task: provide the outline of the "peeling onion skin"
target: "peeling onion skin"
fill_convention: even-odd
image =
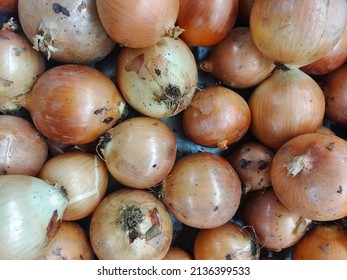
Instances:
[[[347,216],[347,193],[346,189],[347,183],[346,173],[347,155],[347,141],[335,135],[316,133],[307,133],[296,137],[286,142],[276,153],[274,157],[271,169],[271,176],[273,188],[281,202],[288,208],[297,213],[303,217],[317,221],[330,221],[339,219]]]
[[[47,56],[47,60],[51,58],[57,61],[65,63],[75,63],[88,65],[99,61],[112,51],[116,44],[112,38],[107,34],[100,20],[96,6],[96,0],[71,1],[67,0],[18,0],[18,14],[24,33],[38,51],[40,51]]]
[[[167,253],[170,247],[173,235],[173,227],[169,213],[163,204],[152,194],[146,190],[142,190],[125,188],[114,191],[103,199],[94,212],[91,220],[89,232],[92,246],[95,253],[100,260],[155,260],[162,259]]]

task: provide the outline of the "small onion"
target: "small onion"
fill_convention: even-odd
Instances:
[[[210,0],[206,0],[202,1],[198,0],[180,0],[179,11],[177,21],[178,26],[179,26],[185,30],[179,37],[186,42],[190,46],[196,46],[205,47],[212,46],[220,42],[229,32],[233,27],[236,21],[238,12],[239,0],[224,0],[220,1]]]
[[[156,44],[163,38],[167,36],[176,37],[183,31],[175,26],[179,10],[179,0],[132,0],[131,2],[120,0],[96,0],[98,14],[103,25],[108,34],[117,42],[124,46],[134,48],[145,48]]]
[[[271,170],[271,176],[273,188],[281,202],[289,209],[297,213],[303,217],[317,221],[326,221],[335,220],[347,216],[347,179],[346,175],[347,161],[347,141],[335,135],[324,134],[320,133],[310,133],[300,135],[286,142],[276,153],[273,159]]]
[[[176,162],[172,170],[162,183],[161,190],[161,199],[177,220],[186,225],[197,228],[211,228],[219,226],[230,220],[236,212],[239,206],[241,198],[241,183],[238,176],[232,166],[222,157],[216,154],[205,152],[201,152],[184,156]]]
[[[291,259],[294,260],[347,260],[347,237],[346,228],[341,227],[340,225],[328,224],[317,224],[311,231],[307,232],[303,238],[294,246]]]
[[[173,235],[173,228],[170,216],[165,207],[153,194],[145,190],[129,189],[120,189],[111,193],[103,199],[94,212],[90,224],[90,237],[92,246],[95,253],[100,260],[141,260],[162,259],[167,253],[170,247]]]
[[[59,229],[57,233],[47,247],[45,254],[40,257],[40,259],[49,260],[95,260],[95,255],[92,248],[89,237],[85,229],[76,222],[62,221]]]
[[[164,260],[193,260],[193,258],[188,252],[181,248],[177,247],[170,247],[167,253],[163,259]]]
[[[89,64],[96,62],[100,60],[112,51],[115,46],[115,42],[110,38],[103,27],[97,12],[96,4],[96,0],[85,0],[81,1],[61,0],[52,1],[48,0],[18,0],[18,15],[23,30],[25,34],[34,46],[35,49],[47,55],[47,59],[53,58],[58,61],[66,63]]]
[[[126,120],[112,128],[103,137],[101,141],[101,152],[110,173],[117,181],[126,186],[134,188],[143,189],[153,187],[160,183],[170,172],[175,162],[177,149],[175,136],[171,128],[162,121],[157,119],[143,116],[138,116]]]
[[[260,253],[260,249],[257,241],[252,232],[247,229],[247,227],[243,227],[234,222],[228,222],[220,226],[209,229],[200,229],[194,241],[194,259],[197,260],[255,260],[259,259]]]
[[[54,187],[41,179],[35,177],[24,175],[9,175],[0,177],[0,259],[4,260],[9,259],[21,259],[23,260],[36,259],[43,255],[48,244],[54,237],[59,229],[64,211],[68,202],[63,189],[58,186]]]
[[[198,78],[197,65],[192,52],[186,44],[180,39],[164,38],[159,42],[151,47],[135,49],[123,47],[120,52],[116,62],[115,78],[121,93],[129,105],[142,114],[147,116],[159,118],[170,117],[177,114],[186,108],[190,103],[196,90]]]
[[[98,138],[115,124],[124,114],[126,105],[124,100],[112,80],[101,72],[89,66],[74,64],[66,64],[51,68],[44,73],[38,80],[30,93],[26,95],[26,99],[23,105],[30,113],[37,129],[50,140],[66,144],[83,144],[92,142]]]
[[[52,184],[59,184],[63,186],[66,192],[69,201],[63,216],[63,220],[70,221],[81,219],[86,217],[94,211],[97,206],[104,197],[105,196],[108,184],[108,171],[106,165],[98,156],[79,151],[71,151],[51,157],[43,166],[38,175],[38,177]]]
[[[251,122],[251,114],[247,102],[236,92],[228,88],[221,86],[210,86],[204,88],[196,93],[193,98],[190,105],[183,111],[182,120],[184,131],[187,137],[196,143],[203,146],[214,147],[224,150],[242,138],[247,132]]]
[[[25,119],[14,115],[0,115],[0,174],[5,175],[25,175],[36,176],[39,172],[46,160],[47,159],[48,151],[46,140],[39,132],[34,125]]]

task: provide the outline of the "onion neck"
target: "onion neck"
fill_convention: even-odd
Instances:
[[[294,177],[298,175],[301,172],[306,172],[312,169],[312,158],[308,155],[301,155],[299,156],[295,156],[287,165],[287,172],[288,176]]]
[[[43,27],[42,24],[39,27],[37,34],[33,37],[33,44],[34,44],[33,48],[36,50],[47,54],[47,60],[49,60],[51,56],[51,54],[57,51],[58,50],[54,45],[55,33],[53,29]]]
[[[175,27],[168,28],[166,31],[166,36],[169,37],[174,38],[178,38],[180,34],[181,35],[185,30],[184,29],[179,27],[180,26],[173,26]]]

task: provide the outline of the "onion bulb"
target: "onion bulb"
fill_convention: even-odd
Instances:
[[[179,247],[170,247],[167,253],[163,259],[164,260],[193,260],[193,257],[185,250]]]
[[[51,157],[42,167],[38,175],[38,177],[52,184],[59,184],[63,186],[69,200],[63,216],[63,220],[68,221],[72,221],[87,217],[92,213],[100,202],[105,196],[108,184],[108,171],[104,162],[96,155],[91,154],[79,151],[71,151]]]
[[[47,158],[48,150],[46,139],[41,135],[34,125],[25,119],[14,115],[0,115],[0,175],[25,175],[36,176],[39,172]]]
[[[53,67],[45,72],[38,80],[29,94],[26,95],[25,103],[23,105],[29,112],[38,130],[49,139],[58,142],[66,144],[84,144],[89,143],[97,139],[115,124],[124,114],[126,107],[126,103],[111,79],[98,70],[86,65],[70,64],[66,64]]]
[[[347,216],[347,193],[346,189],[347,185],[346,170],[347,166],[347,141],[335,135],[316,133],[308,133],[297,136],[286,142],[276,153],[273,159],[271,170],[271,176],[273,188],[280,201],[289,209],[303,217],[317,221],[329,221],[338,219]]]
[[[57,61],[65,63],[90,64],[99,61],[112,51],[116,43],[109,37],[104,28],[97,13],[96,0],[85,0],[81,1],[61,0],[52,1],[48,0],[18,0],[18,15],[24,33],[31,42],[36,50],[45,54],[48,59],[52,58]]]
[[[347,20],[347,2],[343,0],[327,1],[323,0],[313,1],[300,1],[256,0],[253,5],[250,16],[250,29],[255,44],[262,53],[274,61],[284,64],[290,68],[298,68],[313,62],[321,58],[330,52],[340,39],[344,31]]]
[[[68,202],[68,200],[62,188],[58,186],[53,186],[38,178],[26,175],[9,175],[0,177],[0,259],[19,259],[23,260],[36,259],[43,255],[47,246],[54,237],[59,229],[64,211]]]
[[[198,75],[196,62],[192,52],[186,44],[179,38],[175,39],[167,37],[150,47],[136,49],[124,47],[121,49],[116,62],[115,78],[121,93],[129,105],[138,112],[147,116],[159,118],[170,117],[179,113],[189,105],[197,87]]]
[[[130,188],[117,190],[111,193],[103,199],[94,212],[90,224],[90,236],[92,247],[99,260],[149,260],[162,259],[167,253],[170,247],[173,235],[173,228],[170,216],[165,207],[153,194],[145,190],[131,189]]]

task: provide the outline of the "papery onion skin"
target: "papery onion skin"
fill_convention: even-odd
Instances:
[[[347,4],[345,0],[329,1],[321,0],[317,1],[295,2],[288,0],[283,1],[271,0],[256,0],[253,5],[250,16],[250,28],[254,42],[258,49],[272,60],[285,64],[288,68],[298,68],[313,62],[321,58],[329,52],[337,43],[343,34],[347,19]]]
[[[0,115],[0,175],[25,175],[36,176],[39,172],[46,160],[48,155],[48,149],[46,140],[40,133],[32,123],[25,119],[14,115]]]
[[[25,34],[34,46],[36,50],[40,51],[46,55],[48,59],[52,58],[57,61],[65,63],[91,64],[100,60],[112,51],[116,44],[107,34],[101,22],[97,12],[96,4],[96,0],[73,1],[67,0],[18,0],[18,16]]]
[[[29,92],[38,78],[46,69],[45,61],[42,55],[34,50],[31,44],[24,35],[22,35],[13,31],[8,28],[3,27],[0,31],[0,62],[1,60],[0,69],[0,112],[12,113],[21,108],[16,99],[21,95]]]
[[[251,114],[247,103],[242,96],[227,87],[219,86],[210,86],[202,89],[195,94],[190,105],[183,111],[182,119],[182,123],[186,136],[194,142],[200,145],[211,147],[216,147],[221,150],[225,150],[232,144],[240,140],[248,131],[251,121]]]
[[[86,217],[92,213],[100,202],[105,196],[108,184],[108,171],[105,162],[101,160],[99,156],[79,151],[71,151],[51,157],[43,166],[39,172],[38,177],[52,184],[59,184],[63,186],[69,199],[69,201],[63,216],[63,220],[68,221],[75,221]]]
[[[347,185],[347,181],[345,173],[347,160],[347,142],[339,136],[319,133],[307,133],[296,137],[286,142],[276,153],[273,160],[271,171],[271,176],[273,188],[281,202],[288,208],[305,218],[311,219],[317,221],[329,221],[338,219],[347,215],[347,193],[345,189]]]
[[[183,40],[190,46],[208,47],[219,43],[229,32],[236,22],[238,12],[239,0],[221,0],[223,1],[207,0],[203,1],[197,0],[180,0],[179,11],[177,21],[177,25],[185,30],[179,37]]]
[[[179,8],[179,0],[134,0],[130,1],[116,0],[96,0],[97,8],[100,19],[105,29],[114,40],[123,46],[134,48],[143,48],[151,46],[160,41],[163,37],[168,36],[175,37],[175,23],[177,19]]]
[[[275,67],[274,61],[266,57],[258,50],[253,41],[249,28],[241,26],[242,27],[234,27],[222,41],[213,47],[207,58],[200,63],[200,69],[211,74],[227,86],[235,88],[250,88],[257,85],[271,74]]]
[[[166,37],[161,40],[156,44],[150,47],[136,49],[123,47],[120,52],[117,59],[115,77],[119,90],[129,105],[138,112],[149,117],[161,118],[170,117],[176,115],[185,109],[190,103],[196,90],[198,78],[198,74],[196,62],[192,52],[183,40]]]
[[[126,104],[118,90],[112,81],[101,72],[89,66],[74,64],[64,64],[52,68],[46,71],[38,80],[31,91],[26,97],[26,102],[23,106],[29,111],[38,130],[49,139],[58,142],[66,144],[84,144],[89,143],[97,139],[117,122],[124,115]]]
[[[120,123],[108,131],[104,138],[106,139],[105,143],[101,143],[102,148],[101,152],[110,173],[117,181],[128,187],[140,189],[146,189],[158,185],[170,172],[176,160],[177,145],[175,136],[171,128],[162,121],[154,118],[143,116],[138,116],[126,120]]]
[[[340,225],[328,224],[317,224],[312,230],[306,233],[303,237],[293,248],[291,259],[294,260],[347,260],[347,237],[346,228],[341,227]]]
[[[90,225],[90,236],[92,247],[99,260],[141,260],[162,259],[168,251],[173,237],[173,228],[170,216],[165,207],[153,194],[145,190],[132,189],[127,188],[114,191],[104,198],[93,213]]]
[[[5,260],[15,259],[20,260],[27,260],[36,259],[45,253],[45,248],[54,237],[59,229],[64,211],[68,201],[62,189],[57,186],[55,187],[40,179],[35,177],[24,175],[8,175],[6,176],[0,176],[0,236],[1,243],[0,248],[0,259]]]
[[[237,174],[230,164],[222,157],[216,154],[205,152],[201,152],[185,156],[176,162],[172,170],[162,183],[161,190],[161,199],[177,220],[189,226],[197,228],[211,228],[219,226],[225,223],[234,216],[239,206],[241,198],[241,183]]]
[[[325,109],[325,98],[322,90],[316,81],[299,69],[294,69],[288,70],[277,68],[272,75],[259,84],[253,91],[248,101],[248,104],[251,111],[251,124],[250,129],[258,140],[270,148],[275,151],[288,140],[298,135],[306,133],[315,132],[321,125],[324,117]]]

